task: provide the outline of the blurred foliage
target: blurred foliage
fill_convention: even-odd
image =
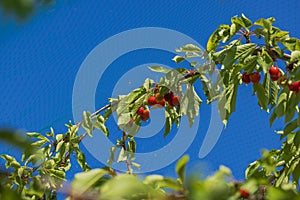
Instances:
[[[41,5],[43,6],[47,6],[51,5],[54,1],[55,0],[0,0],[0,7],[4,14],[9,15],[14,15],[19,19],[25,19],[29,17],[34,11],[37,7]]]
[[[0,140],[11,145],[15,147],[18,147],[19,149],[28,151],[30,150],[29,148],[31,144],[30,140],[28,138],[24,137],[22,133],[19,131],[18,131],[11,129],[0,129]]]

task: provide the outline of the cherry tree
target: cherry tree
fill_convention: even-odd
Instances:
[[[83,111],[82,122],[66,124],[66,133],[56,133],[52,127],[47,133],[27,132],[30,143],[25,149],[20,159],[4,154],[0,156],[6,161],[6,166],[9,170],[4,172],[0,184],[0,196],[4,199],[56,199],[58,191],[64,193],[70,199],[251,199],[299,199],[298,193],[300,170],[300,137],[299,133],[300,119],[299,115],[300,87],[300,40],[289,36],[289,32],[281,30],[273,25],[274,18],[260,19],[254,22],[243,15],[231,17],[231,24],[221,24],[212,34],[208,40],[205,52],[193,44],[188,44],[177,49],[178,54],[173,59],[177,64],[186,60],[191,64],[185,68],[168,69],[161,66],[149,66],[149,70],[165,74],[158,82],[147,78],[142,86],[125,95],[120,95],[116,98],[110,98],[107,105],[94,112]],[[270,127],[276,119],[284,118],[284,128],[280,131],[276,131],[282,142],[282,148],[262,152],[262,157],[251,163],[245,171],[245,181],[241,182],[235,181],[229,169],[223,166],[213,175],[204,179],[199,179],[197,173],[186,178],[185,169],[189,159],[188,155],[184,156],[178,161],[176,166],[177,178],[160,175],[149,175],[142,179],[136,177],[135,172],[141,167],[135,159],[135,153],[139,146],[135,141],[135,135],[139,133],[141,125],[150,118],[152,109],[165,109],[165,117],[164,136],[167,137],[172,128],[179,127],[181,118],[186,117],[192,127],[195,117],[199,115],[199,108],[203,102],[210,103],[217,102],[219,110],[219,115],[225,127],[230,121],[230,117],[236,110],[237,93],[243,83],[253,88],[253,94],[257,96],[258,105],[257,109],[262,109],[270,114]],[[106,150],[110,152],[110,157],[105,168],[91,169],[86,161],[86,157],[80,147],[80,142],[92,134],[96,128],[108,137],[112,134],[118,134],[119,138],[111,149]],[[77,160],[83,172],[76,174],[69,191],[63,187],[67,172],[71,167],[71,159]],[[105,122],[116,112],[117,121],[115,130],[108,130]],[[127,167],[127,173],[121,173],[113,169],[113,162],[125,162]],[[194,88],[196,81],[200,81],[205,99],[201,99]],[[86,131],[79,135],[78,131],[81,127]],[[198,57],[206,61],[198,63]]]

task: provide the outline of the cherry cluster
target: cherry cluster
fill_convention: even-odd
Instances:
[[[148,104],[149,106],[153,106],[155,105],[161,108],[165,107],[165,106],[167,102],[170,107],[179,106],[180,104],[180,98],[179,96],[175,96],[173,92],[172,91],[162,95],[158,92],[153,96],[150,96],[148,99]],[[142,121],[147,121],[150,117],[150,112],[149,110],[144,108],[144,106],[140,106],[137,111],[137,115],[139,115]]]
[[[282,87],[283,86],[287,85],[290,91],[296,92],[298,94],[300,90],[300,81],[292,82],[294,83],[289,83],[287,82],[287,78],[284,77],[280,79],[281,75],[279,68],[277,66],[273,66],[269,68],[269,73],[272,81],[278,81],[279,79],[279,83]],[[259,83],[261,77],[260,76],[259,72],[255,72],[248,74],[245,71],[242,75],[242,79],[243,83],[248,84],[251,82],[255,84],[258,83]]]
[[[242,76],[242,80],[245,84],[249,84],[251,82],[254,84],[260,83],[259,82],[261,78],[260,74],[258,73],[260,72],[253,72],[249,74],[246,72],[244,72]]]

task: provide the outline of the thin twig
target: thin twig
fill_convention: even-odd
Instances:
[[[113,105],[110,103],[106,105],[99,109],[93,113],[92,112],[91,117],[93,117],[97,115],[101,112],[107,109]]]
[[[113,105],[110,103],[102,107],[93,113],[92,113],[90,117],[92,118],[99,114],[101,112],[107,109]],[[83,122],[83,120],[77,123],[76,124],[77,127],[80,127]]]

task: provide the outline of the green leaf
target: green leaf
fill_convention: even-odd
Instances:
[[[220,37],[217,30],[209,37],[208,43],[207,41],[206,49],[208,52],[213,51],[215,51],[217,46],[219,45],[220,41]]]
[[[160,190],[155,190],[151,187],[145,184],[140,181],[134,176],[125,174],[126,175],[119,175],[107,181],[100,189],[101,199],[106,200],[126,200],[135,200],[150,199],[157,200],[166,199],[167,196]]]
[[[147,78],[144,83],[143,86],[147,91],[151,88],[154,83],[155,82],[151,79]]]
[[[276,105],[278,97],[278,93],[280,89],[277,83],[278,82],[272,81],[271,84],[271,94],[269,102],[271,104],[271,108]]]
[[[140,169],[141,165],[137,163],[133,162],[131,162],[131,165],[136,168],[139,169]]]
[[[291,57],[290,62],[295,62],[300,60],[300,51],[294,51],[291,53]]]
[[[277,38],[281,38],[285,36],[288,36],[289,34],[289,32],[285,31],[281,31],[281,30],[277,32],[276,35]]]
[[[33,165],[37,163],[38,161],[42,161],[43,157],[43,155],[39,153],[31,155],[30,155],[26,161],[24,165],[26,166],[27,164],[32,163]]]
[[[237,53],[237,47],[235,46],[233,46],[227,50],[225,56],[225,57],[222,61],[223,66],[224,64],[225,69],[232,68],[232,67],[234,63],[237,58],[238,57],[235,57]]]
[[[46,142],[50,142],[50,140],[46,137],[40,134],[41,133],[33,132],[30,132],[26,133],[27,136],[40,139],[46,141]]]
[[[129,113],[123,113],[118,116],[118,121],[117,123],[120,129],[124,129],[125,127],[130,121],[132,117],[131,118],[131,113],[127,112]]]
[[[220,96],[218,103],[218,109],[220,117],[224,125],[226,126],[226,125],[228,121],[228,116],[229,118],[227,110],[225,108],[226,100],[226,96],[224,91],[223,91]]]
[[[123,114],[130,114],[129,108],[128,95],[127,96],[125,95],[119,95],[119,101],[117,105],[116,111],[118,118],[119,121],[119,117]],[[127,122],[129,121],[128,119]]]
[[[92,137],[93,127],[92,121],[91,118],[91,114],[89,112],[85,111],[84,110],[83,115],[82,126],[86,131],[89,136]]]
[[[275,109],[274,112],[276,112],[277,117],[279,117],[283,116],[284,113],[286,109],[287,93],[283,92],[279,95],[279,96],[277,104]]]
[[[237,81],[234,82],[236,83],[231,83],[224,91],[225,95],[224,96],[226,101],[224,106],[223,109],[227,110],[229,114],[235,111],[236,103],[236,99],[238,87]]]
[[[242,19],[237,16],[235,16],[231,18],[231,22],[234,24],[238,25],[242,27],[247,28],[247,27]]]
[[[237,24],[233,23],[230,28],[230,35],[233,36],[240,30],[241,26]]]
[[[248,29],[252,24],[251,20],[250,20],[243,14],[242,14],[241,18],[244,24]]]
[[[63,134],[56,134],[55,139],[56,137],[56,141],[61,141],[65,135]]]
[[[189,160],[189,157],[190,156],[186,155],[181,158],[179,160],[176,165],[176,172],[178,176],[180,181],[182,182],[180,183],[184,183],[185,179],[185,171],[186,165]]]
[[[64,144],[65,146],[65,143],[62,139],[59,143],[58,141],[55,151],[58,152],[59,152],[59,151]]]
[[[93,127],[96,128],[104,133],[107,138],[109,135],[109,131],[107,127],[106,127],[104,123],[105,121],[104,117],[100,115],[98,115],[97,118],[96,122],[93,124]]]
[[[50,128],[50,132],[46,132],[46,135],[49,137],[53,138],[54,136],[54,130],[51,126]]]
[[[283,171],[279,176],[277,180],[276,179],[275,187],[278,187],[283,184],[286,184],[288,180],[287,170],[283,170]]]
[[[31,146],[36,149],[36,148],[40,148],[41,147],[46,143],[48,142],[44,140],[39,140],[37,141],[32,143]]]
[[[191,67],[196,67],[198,63],[197,61],[191,61],[190,64]]]
[[[64,171],[54,169],[50,169],[49,171],[51,175],[52,176],[61,180],[66,180],[65,173]]]
[[[109,174],[109,173],[107,170],[103,169],[94,169],[87,172],[80,173],[76,174],[71,186],[71,193],[80,196],[89,190],[93,188],[91,187],[96,184],[104,175]]]
[[[236,107],[236,100],[238,88],[238,83],[239,79],[235,78],[234,77],[234,82],[232,83],[222,91],[221,95],[218,102],[218,106],[220,117],[221,118],[224,125],[226,126],[226,125],[231,114],[235,111]]]
[[[257,63],[258,57],[259,56],[249,56],[245,58],[244,63],[244,64],[243,68],[245,72],[250,73],[253,71]]]
[[[298,183],[299,182],[300,172],[300,165],[299,162],[292,172],[293,180],[294,182]]]
[[[262,67],[264,73],[268,73],[268,71],[271,66],[272,64],[273,66],[273,60],[268,53],[264,51],[262,55],[258,57],[258,60],[257,61]]]
[[[5,166],[6,168],[10,168],[11,167],[16,169],[20,167],[20,164],[17,162],[15,158],[6,154],[2,154],[1,156],[0,154],[0,158],[2,158],[6,161]]]
[[[179,63],[185,60],[185,58],[177,55],[172,59],[175,63],[179,64],[177,63]],[[167,73],[167,72],[166,71],[166,73]]]
[[[296,118],[295,120],[294,120],[286,125],[284,129],[284,135],[288,134],[293,131],[298,127],[297,120]]]
[[[132,136],[128,142],[128,151],[131,152],[135,153],[136,151],[136,143],[133,137]]]
[[[178,49],[176,49],[176,52],[202,52],[202,50],[197,46],[192,44],[189,44],[185,45],[181,47]]]
[[[261,84],[253,84],[253,87],[257,95],[259,106],[260,104],[260,107],[266,110],[267,108],[268,101],[265,97],[264,88]]]
[[[47,160],[44,165],[44,168],[49,169],[50,169],[54,168],[55,164],[55,161],[53,160]]]
[[[77,150],[76,151],[76,159],[82,170],[85,171],[89,169],[89,167],[88,167],[86,162],[86,158],[83,152],[82,153],[79,149]]]
[[[234,59],[236,60],[236,59],[240,58],[242,59],[248,56],[249,55],[255,50],[256,44],[252,43],[249,43],[245,44],[237,46],[237,48]]]
[[[112,164],[115,160],[115,153],[117,149],[117,147],[116,146],[112,146],[110,149],[110,156],[107,162],[108,164],[108,166],[112,166]]]
[[[78,131],[79,127],[76,125],[74,125],[70,123],[67,127],[68,127],[68,131],[67,134],[69,134],[71,138],[76,137],[76,135]],[[53,133],[54,135],[54,132]]]
[[[272,23],[276,21],[275,20],[273,17],[271,17],[267,19],[262,18],[258,20],[255,22],[253,23],[256,25],[258,25],[264,27],[270,32],[272,27]]]
[[[199,108],[202,101],[194,89],[194,87],[190,85],[186,85],[186,93],[184,94],[180,103],[180,111],[181,115],[187,115],[189,122],[191,128],[194,122],[194,118],[199,115]]]
[[[300,50],[299,48],[300,44],[300,40],[299,40],[296,38],[286,38],[279,41],[287,48],[287,49],[291,51]]]
[[[270,82],[271,82],[270,78],[270,74],[268,73],[267,72],[264,76],[264,80],[263,84],[264,90],[264,94],[267,100],[266,107],[269,103],[270,93]]]
[[[119,162],[126,161],[128,158],[128,152],[123,149],[125,148],[121,148],[121,150],[119,154],[117,162]]]
[[[300,96],[293,92],[290,92],[288,98],[287,104],[287,108],[294,112],[297,110],[298,110],[298,105],[300,101]]]
[[[156,65],[154,66],[150,66],[148,67],[151,71],[164,73],[168,73],[170,70],[166,68],[161,66]],[[176,60],[178,59],[174,60],[176,56],[172,59],[177,63]]]
[[[260,167],[260,163],[257,161],[253,161],[255,162],[250,163],[245,172],[245,177],[246,179],[250,179],[251,177],[255,177],[257,176],[259,167]]]
[[[128,142],[128,147],[127,151],[130,152],[130,159],[133,160],[134,160],[134,155],[136,151],[136,143],[134,139],[134,137],[132,137]]]
[[[144,183],[152,187],[157,190],[158,189],[165,188],[169,189],[173,189],[175,191],[182,191],[183,189],[182,185],[176,180],[168,178],[166,178],[160,175],[149,175],[148,177],[147,175],[143,182]]]
[[[122,130],[126,132],[128,132],[126,133],[132,136],[136,135],[139,131],[141,127],[141,120],[142,119],[138,118],[137,119],[136,118],[134,122],[133,119],[129,119],[131,120],[126,124],[128,125],[122,126]]]
[[[267,29],[265,28],[256,28],[253,32],[255,33],[259,40],[262,36],[263,37],[265,38],[265,42],[269,42],[267,40],[269,37],[269,33]]]
[[[267,110],[267,107],[269,100],[268,101],[269,96],[266,96],[266,92],[264,87],[260,84],[259,83],[257,84],[253,84],[253,87],[258,99],[258,103],[259,105],[262,109]]]
[[[165,124],[164,137],[166,137],[170,132],[172,125],[172,119],[170,117],[166,117],[165,120]],[[167,116],[167,113],[166,114]]]

